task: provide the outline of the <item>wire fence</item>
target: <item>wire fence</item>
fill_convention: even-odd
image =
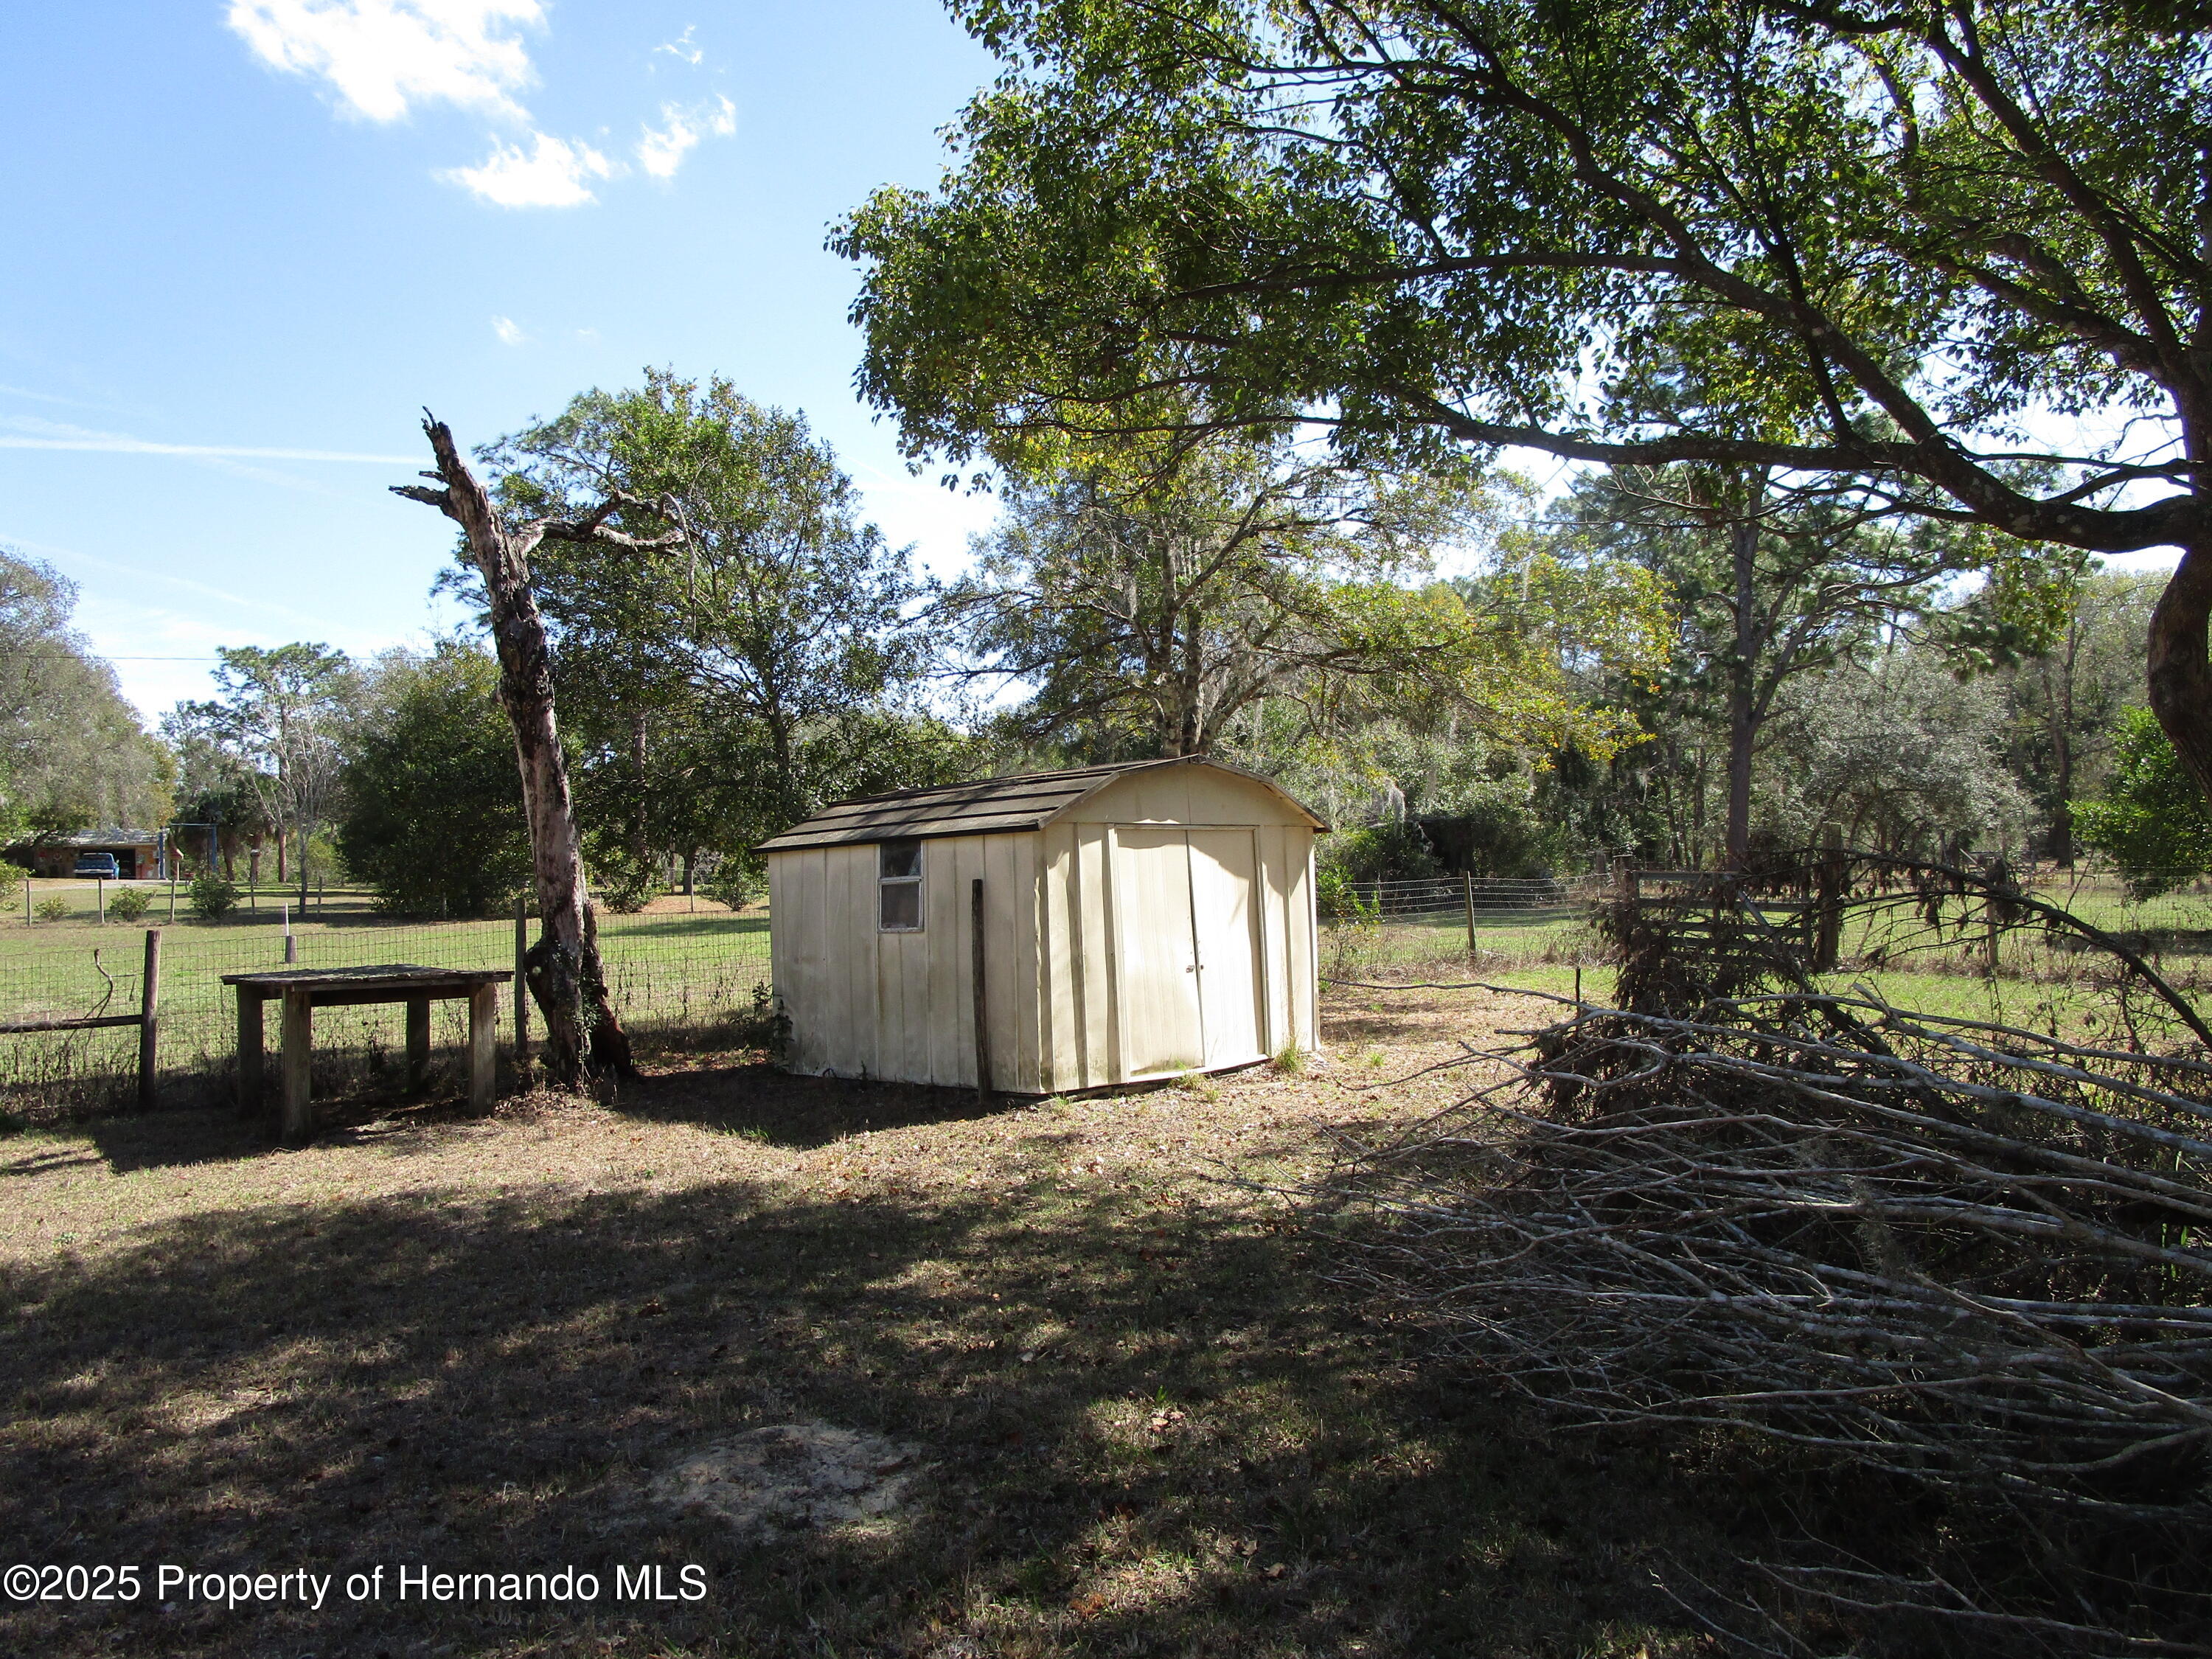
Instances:
[[[1413,972],[1456,963],[1501,969],[1552,963],[1595,963],[1609,960],[1609,948],[1589,924],[1591,908],[1609,890],[1614,874],[1601,871],[1569,878],[1511,879],[1450,876],[1344,884],[1331,891],[1322,912],[1324,971],[1337,979]],[[2008,873],[2021,886],[2191,981],[2212,971],[2212,879],[2188,872],[2131,880],[2114,871],[2084,864],[2073,867],[2013,868]],[[2075,942],[2057,935],[2047,940],[2018,940],[2005,966],[2021,974],[2047,975]],[[1651,892],[1673,884],[1693,888],[1719,879],[1714,872],[1645,871],[1639,878]]]
[[[1448,876],[1415,879],[1351,882],[1334,890],[1322,915],[1324,971],[1334,978],[1359,978],[1377,973],[1411,972],[1449,963],[1476,963],[1498,967],[1582,960],[1597,948],[1585,916],[1601,884],[1597,878],[1489,878]]]
[[[647,1047],[685,1045],[710,1038],[750,1014],[770,974],[766,910],[602,916],[598,933],[612,1000],[627,1029]],[[164,925],[159,1009],[161,1093],[179,1103],[227,1094],[235,1073],[236,999],[222,975],[287,966],[286,928],[275,915],[220,922]],[[0,941],[0,1024],[136,1013],[143,1008],[144,928],[114,925],[9,931]],[[0,1111],[34,1116],[118,1102],[136,1084],[139,1034],[131,1028],[0,1036]],[[293,966],[313,969],[388,964],[512,969],[516,963],[513,920],[395,923],[371,916],[349,916],[292,928]],[[317,1091],[397,1076],[404,1051],[403,1006],[319,1007],[314,1017]],[[432,1004],[434,1064],[454,1077],[468,1032],[465,1002]],[[513,1030],[514,984],[498,987],[502,1062]]]
[[[164,925],[159,1084],[165,1100],[193,1101],[228,1092],[235,1059],[235,1000],[222,975],[284,965],[287,927],[301,967],[386,964],[511,969],[515,958],[513,921],[394,921],[359,907],[300,911],[263,893],[259,908],[221,922],[167,921],[167,892],[137,925],[95,924],[89,884],[64,919],[0,921],[0,1024],[135,1013],[141,1006],[143,925]],[[1589,920],[1612,878],[1595,873],[1566,878],[1498,879],[1456,877],[1345,884],[1327,892],[1322,908],[1322,972],[1334,979],[1413,975],[1455,964],[1493,969],[1609,960],[1608,947]],[[769,920],[765,908],[735,914],[718,908],[602,916],[599,932],[614,1002],[626,1025],[647,1048],[709,1043],[756,1009],[769,982]],[[2212,882],[2191,875],[2150,884],[2087,866],[2011,872],[2020,884],[2195,984],[2212,974]],[[122,1101],[135,1085],[138,1033],[117,1029],[0,1036],[0,1114],[39,1115]],[[371,1006],[317,1011],[317,1090],[390,1080],[403,1062],[404,1008]],[[465,1004],[433,1004],[433,1052],[453,1076],[465,1038]],[[2068,941],[2056,939],[2028,957],[2008,947],[2003,972],[2047,976]],[[499,988],[502,1056],[512,1029],[514,987]]]

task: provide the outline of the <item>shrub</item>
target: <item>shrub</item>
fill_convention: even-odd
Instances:
[[[1372,920],[1380,909],[1374,899],[1363,897],[1353,887],[1344,869],[1334,863],[1316,865],[1316,907],[1322,919],[1333,921]]]
[[[1437,874],[1442,867],[1419,825],[1408,820],[1398,820],[1336,833],[1323,839],[1317,860],[1350,881],[1416,879]]]
[[[2212,812],[2149,709],[2137,708],[2124,714],[2116,733],[2114,769],[2103,799],[2071,804],[2076,829],[2082,842],[2112,857],[2127,880],[2131,895],[2140,901],[2183,885],[2212,868]]]
[[[34,908],[34,915],[40,921],[57,922],[65,920],[69,916],[70,908],[66,901],[57,895],[39,901]]]
[[[625,855],[592,863],[589,872],[590,885],[595,902],[611,913],[627,915],[641,911],[664,887],[664,877],[656,860],[640,861]]]
[[[144,916],[151,908],[152,901],[145,891],[132,887],[121,890],[108,903],[106,913],[110,919],[123,922],[133,922]]]
[[[700,886],[708,896],[735,910],[758,901],[764,894],[766,884],[764,872],[748,857],[733,855],[724,857]]]
[[[188,903],[194,915],[204,921],[218,921],[235,909],[240,897],[237,884],[209,870],[194,878],[188,890]]]

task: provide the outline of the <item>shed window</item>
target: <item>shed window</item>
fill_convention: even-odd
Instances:
[[[881,931],[922,931],[922,846],[917,839],[879,842],[879,927]]]

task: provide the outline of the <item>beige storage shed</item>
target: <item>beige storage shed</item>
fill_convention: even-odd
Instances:
[[[1010,1093],[1050,1094],[1233,1066],[1316,1043],[1316,933],[1312,855],[1320,818],[1262,777],[1200,757],[1103,766],[909,791],[840,804],[762,844],[769,872],[774,986],[791,1028],[787,1064],[799,1073],[976,1087],[977,914],[989,1086]]]

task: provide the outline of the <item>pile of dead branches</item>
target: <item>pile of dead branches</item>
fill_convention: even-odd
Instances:
[[[1744,996],[1690,1019],[1580,1007],[1497,1061],[1505,1073],[1413,1139],[1352,1155],[1329,1182],[1329,1196],[1382,1212],[1352,1274],[1418,1304],[1451,1344],[1552,1407],[1584,1422],[1730,1424],[1936,1486],[2102,1516],[2203,1524],[2212,1510],[2212,1066],[2201,1058],[2098,1049],[2027,1030],[1899,1012],[1871,999],[1796,993]]]

